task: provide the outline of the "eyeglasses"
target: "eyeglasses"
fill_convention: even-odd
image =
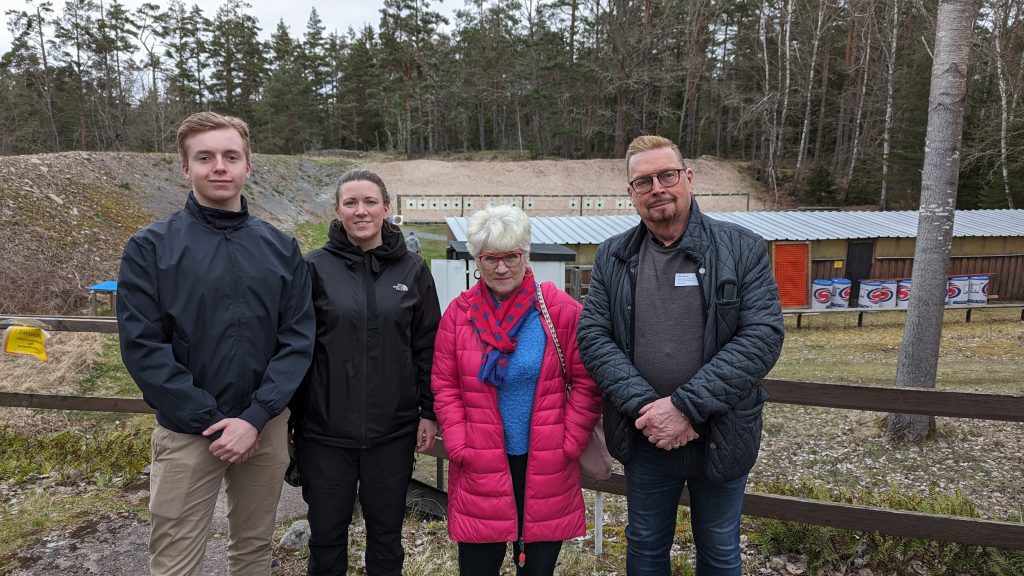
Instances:
[[[671,169],[663,171],[653,176],[649,175],[636,178],[628,183],[635,194],[640,195],[644,195],[649,193],[653,190],[654,184],[654,178],[656,177],[663,187],[669,187],[679,183],[681,177],[681,173],[684,169]]]
[[[522,252],[516,251],[517,252],[497,253],[485,253],[477,255],[477,260],[480,266],[489,270],[493,270],[497,267],[499,262],[503,261],[508,268],[512,268],[517,266],[521,263],[523,254]]]

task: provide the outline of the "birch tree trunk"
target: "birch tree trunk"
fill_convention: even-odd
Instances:
[[[869,72],[871,48],[871,40],[870,35],[867,35],[866,45],[863,59],[861,65],[862,82],[861,91],[857,107],[853,124],[853,135],[848,170],[842,191],[840,197],[841,202],[846,198],[853,175],[859,150],[861,126],[861,121],[865,104]]]
[[[934,388],[938,363],[957,190],[966,95],[967,69],[974,23],[978,7],[976,0],[940,0],[936,25],[936,37],[929,98],[929,108],[917,235],[912,273],[913,287],[896,371],[896,385],[900,387]],[[894,443],[920,443],[934,428],[934,416],[893,414],[888,419],[886,439]]]
[[[809,68],[805,104],[805,111],[793,180],[790,193],[796,193],[805,157],[809,135],[811,111],[811,102],[813,94],[815,67],[824,23],[827,0],[820,0],[817,22],[812,45],[812,53]]]
[[[1004,57],[1002,48],[1004,27],[1003,14],[997,14],[994,18],[994,42],[996,54],[996,65],[1000,102],[1000,165],[1002,174],[1004,191],[1009,209],[1014,209],[1014,204],[1009,182],[1007,159],[1007,132],[1009,120],[1008,115],[1008,103],[1007,88],[1004,67]]]
[[[786,6],[786,12],[784,24],[782,53],[785,81],[781,82],[783,99],[781,113],[778,119],[778,127],[776,131],[777,143],[775,147],[776,156],[775,165],[780,165],[783,153],[784,134],[788,109],[791,80],[791,39],[792,17],[794,6],[793,0],[788,0]],[[776,189],[776,206],[778,203],[778,193]]]
[[[762,107],[763,124],[767,130],[767,144],[763,146],[762,154],[767,154],[767,160],[765,168],[767,178],[767,182],[775,194],[777,207],[778,199],[778,191],[776,181],[775,147],[776,141],[776,134],[777,94],[773,96],[771,89],[771,81],[767,43],[767,0],[762,0],[758,34],[763,56],[764,76],[764,99]]]
[[[821,160],[821,152],[822,138],[825,127],[825,117],[827,98],[829,91],[829,75],[832,47],[832,41],[831,37],[826,37],[827,41],[823,54],[823,67],[820,91],[820,99],[818,109],[818,117],[816,131],[816,137],[814,149],[813,160],[816,163]]]
[[[887,183],[889,171],[889,161],[893,112],[893,93],[899,18],[900,0],[892,0],[893,4],[890,31],[890,43],[887,58],[887,91],[885,121],[883,131],[882,177],[879,207],[882,211],[886,210],[887,196]]]

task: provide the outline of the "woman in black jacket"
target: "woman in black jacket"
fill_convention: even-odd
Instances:
[[[437,430],[430,384],[434,340],[440,316],[439,304],[431,273],[422,257],[407,250],[401,231],[385,221],[391,202],[381,177],[367,170],[352,170],[342,175],[335,196],[337,219],[331,223],[327,244],[306,256],[312,278],[317,337],[310,371],[291,403],[296,450],[311,531],[308,575],[345,575],[348,562],[348,530],[357,493],[366,525],[365,567],[368,575],[401,575],[404,556],[401,535],[406,490],[411,476],[415,451],[422,452],[433,447]]]

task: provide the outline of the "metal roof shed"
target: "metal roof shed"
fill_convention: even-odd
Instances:
[[[773,212],[706,212],[709,217],[745,226],[763,237],[770,243],[776,276],[784,291],[784,305],[792,307],[808,306],[810,279],[844,277],[856,281],[869,278],[903,278],[910,277],[917,229],[918,212],[777,211]],[[991,276],[990,291],[1003,299],[1024,300],[1024,210],[960,210],[955,213],[950,269],[952,275],[987,274]],[[561,244],[577,252],[576,264],[591,264],[601,241],[636,226],[639,222],[639,216],[619,216],[533,217],[531,221],[533,242]],[[467,217],[448,217],[447,222],[452,239],[465,240]]]

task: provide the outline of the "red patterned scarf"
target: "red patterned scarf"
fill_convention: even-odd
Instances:
[[[508,355],[516,349],[516,334],[521,327],[531,307],[536,306],[535,281],[532,269],[527,266],[523,282],[506,301],[499,304],[491,291],[482,279],[472,288],[469,295],[470,309],[469,314],[471,323],[480,339],[483,349],[478,380],[497,386],[503,385],[508,369]]]

